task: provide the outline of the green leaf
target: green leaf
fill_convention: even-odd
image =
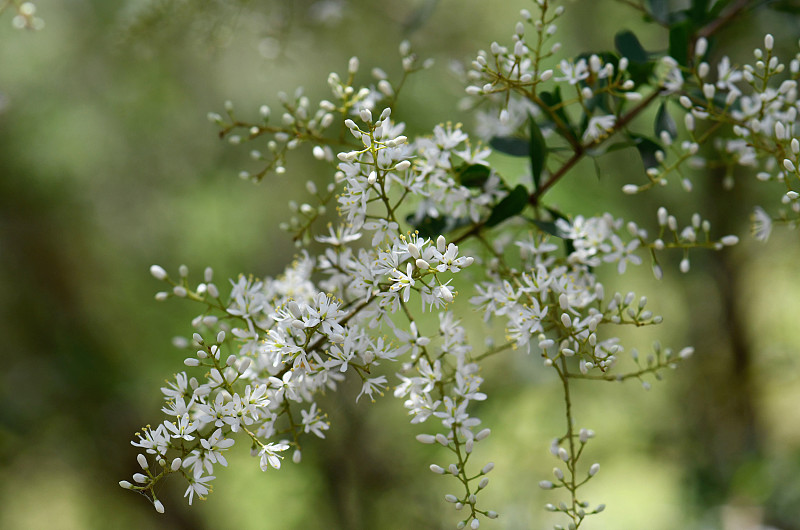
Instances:
[[[768,4],[770,8],[780,12],[783,12],[793,14],[800,14],[800,3],[797,2],[797,0],[780,0]]]
[[[659,163],[656,158],[655,153],[660,150],[662,150],[660,145],[655,141],[640,135],[631,133],[629,136],[635,143],[637,149],[643,162],[645,169],[648,169],[652,167],[657,167]]]
[[[530,116],[530,133],[529,156],[531,164],[531,169],[533,180],[534,190],[538,190],[540,185],[542,173],[545,165],[548,152],[544,138],[540,129],[533,116]]]
[[[612,152],[635,146],[635,142],[631,141],[621,141],[615,143],[611,145],[606,149],[606,153]]]
[[[615,45],[620,54],[628,58],[630,62],[640,64],[648,62],[648,55],[633,32],[629,30],[625,30],[616,34],[614,39]]]
[[[545,91],[538,94],[540,98],[550,109],[557,108],[554,112],[557,117],[559,118],[566,128],[566,132],[556,126],[554,129],[557,133],[563,136],[569,141],[573,141],[577,138],[567,115],[562,105],[562,100],[560,92],[560,87],[556,87],[553,92],[549,92]]]
[[[592,160],[594,167],[596,175],[597,181],[601,180],[602,174],[600,166],[598,161],[596,157],[593,157]]]
[[[457,175],[460,184],[469,188],[482,188],[488,179],[491,173],[490,168],[484,165],[478,164],[472,164],[461,169]]]
[[[562,238],[562,236],[559,232],[554,221],[542,221],[533,219],[529,219],[529,221],[542,231],[550,235],[560,238]]]
[[[422,237],[429,238],[434,238],[447,232],[448,221],[446,217],[432,217],[426,214],[424,218],[415,223],[414,214],[410,214],[406,217],[406,221],[417,230]]]
[[[687,19],[672,25],[669,31],[669,55],[675,59],[681,66],[687,66],[689,57],[689,43],[691,32],[691,20]]]
[[[654,20],[663,23],[667,22],[669,15],[669,0],[648,0],[650,8],[650,14]]]
[[[525,139],[514,137],[495,137],[490,140],[489,145],[495,150],[511,156],[524,157],[529,156],[529,147],[528,143]]]
[[[495,226],[509,218],[514,216],[523,211],[528,204],[528,200],[529,196],[528,191],[522,184],[516,186],[513,190],[494,207],[485,225],[489,227]]]
[[[696,27],[700,27],[705,24],[707,20],[707,16],[710,0],[692,0],[691,5],[690,12],[690,16],[695,23]]]
[[[709,20],[713,19],[718,17],[725,8],[730,4],[732,0],[718,0],[714,3],[709,12]],[[793,0],[789,0],[790,2]]]
[[[659,106],[654,124],[655,134],[657,138],[660,138],[661,132],[666,131],[672,139],[677,138],[677,127],[675,122],[669,113],[666,107],[666,101]]]

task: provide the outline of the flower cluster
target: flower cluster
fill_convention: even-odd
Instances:
[[[481,360],[513,349],[537,356],[562,381],[568,428],[552,445],[551,453],[562,462],[542,489],[565,488],[569,497],[545,508],[565,514],[571,529],[605,508],[585,501],[577,490],[599,472],[597,462],[584,469],[578,463],[594,431],[576,428],[569,389],[573,379],[609,381],[655,377],[694,354],[690,346],[676,352],[656,342],[643,363],[636,348],[626,346],[613,326],[657,326],[663,319],[648,309],[648,298],[624,290],[608,295],[596,271],[610,265],[620,276],[649,256],[656,279],[664,274],[658,257],[668,251],[681,252],[680,272],[690,271],[689,252],[701,248],[719,250],[738,243],[736,235],[712,236],[710,223],[697,212],[683,228],[664,206],[656,211],[652,238],[645,227],[653,218],[628,222],[608,212],[567,216],[545,200],[548,190],[562,181],[579,161],[628,147],[641,154],[646,182],[621,187],[629,196],[667,183],[667,176],[677,174],[685,191],[693,189],[687,170],[700,167],[699,150],[707,142],[718,149],[721,164],[755,168],[759,181],[778,181],[786,188],[781,201],[790,208],[778,218],[790,224],[800,224],[800,142],[794,137],[800,53],[786,69],[773,53],[774,39],[768,35],[754,65],[737,68],[724,56],[712,80],[706,38],[670,41],[670,55],[645,52],[632,32],[620,32],[615,40],[619,51],[560,58],[555,23],[564,11],[548,0],[537,0],[538,17],[523,9],[508,47],[495,42],[465,69],[465,108],[478,108],[475,142],[460,124],[444,123],[412,139],[393,109],[407,75],[423,68],[406,42],[400,46],[403,78],[393,84],[382,69],[372,69],[372,84],[356,85],[360,62],[351,58],[346,76],[328,75],[332,98],[313,105],[301,91],[279,97],[282,109],[276,125],[269,106],[262,106],[258,122],[240,121],[228,103],[225,116],[209,114],[231,144],[266,140],[266,152],[250,151],[262,169],[241,176],[259,180],[269,173],[284,174],[288,153],[306,142],[315,158],[330,164],[330,178],[322,188],[309,181],[310,202],[289,204],[295,215],[286,225],[301,250],[279,278],[238,277],[224,296],[207,268],[202,283],[190,284],[185,266],[175,279],[157,265],[150,272],[170,287],[155,298],[187,298],[202,306],[184,364],[205,374],[199,379],[182,372],[164,389],[166,421],[137,435],[141,471],[120,485],[146,493],[161,512],[155,486],[167,474],[178,473],[188,481],[187,498],[204,497],[235,436],[247,438],[263,470],[280,468],[284,452],[293,449],[293,462],[300,463],[304,435],[322,437],[331,428],[318,397],[351,376],[361,381],[360,397],[373,400],[391,387],[414,423],[428,425],[417,441],[446,447],[451,460],[430,465],[432,472],[454,477],[464,488],[444,498],[464,513],[457,526],[475,529],[498,514],[481,506],[478,497],[494,464],[481,462],[479,471],[468,469],[475,445],[491,433],[474,414],[473,403],[483,401]],[[478,352],[455,312],[465,298],[490,323],[500,322],[506,341]],[[493,167],[494,155],[528,157],[531,174],[512,180]],[[658,104],[654,139],[635,130],[645,110]],[[755,229],[758,239],[768,238],[773,220],[762,207],[755,209]],[[684,113],[680,131],[666,104],[672,100]],[[436,311],[437,327],[421,316]],[[720,134],[721,125],[730,125],[731,137]]]

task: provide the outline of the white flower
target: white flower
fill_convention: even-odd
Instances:
[[[770,236],[772,228],[772,219],[762,208],[757,206],[751,216],[752,225],[751,228],[752,233],[756,240],[764,242],[767,241]]]
[[[581,59],[576,63],[569,61],[563,60],[559,63],[559,67],[564,74],[564,77],[555,78],[555,81],[568,81],[572,86],[589,77],[590,73],[585,59]]]
[[[231,447],[235,442],[235,440],[228,438],[224,438],[222,432],[222,428],[217,428],[208,439],[201,439],[201,446],[205,449],[207,458],[214,463],[219,463],[224,466],[227,466],[227,461],[222,454],[223,451]]]
[[[588,142],[592,142],[605,137],[611,131],[612,131],[616,122],[616,117],[613,115],[603,115],[601,116],[593,116],[589,121],[583,136],[584,143]]]
[[[204,500],[209,491],[208,482],[215,479],[215,477],[210,475],[203,477],[198,474],[191,479],[189,486],[185,492],[184,497],[188,497],[188,501],[191,506],[195,492],[201,500]]]
[[[390,288],[392,292],[402,291],[403,299],[404,302],[408,302],[410,295],[410,288],[414,286],[415,282],[412,277],[413,269],[412,264],[408,262],[405,274],[395,268],[392,272],[392,276],[391,280],[394,282]]]
[[[382,388],[383,390],[388,382],[385,376],[380,376],[376,378],[370,378],[364,381],[361,391],[357,396],[356,401],[358,401],[362,395],[367,394],[372,402],[376,401],[373,399],[373,392],[377,391],[381,395],[383,395]]]
[[[275,469],[280,469],[282,456],[276,453],[284,451],[289,448],[289,445],[285,443],[268,443],[270,444],[263,445],[259,453],[261,457],[260,462],[261,471],[267,471],[271,467]]]

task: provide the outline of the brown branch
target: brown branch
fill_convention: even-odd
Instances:
[[[552,174],[549,180],[531,194],[528,202],[532,205],[537,205],[541,196],[545,193],[554,185],[575,165],[584,157],[588,149],[595,147],[603,143],[594,141],[584,144],[578,145],[573,154],[556,172]],[[661,89],[659,87],[626,114],[620,117],[615,124],[614,128],[609,134],[608,138],[626,126],[652,103],[661,94]]]

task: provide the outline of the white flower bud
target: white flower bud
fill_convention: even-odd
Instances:
[[[137,457],[137,461],[141,468],[146,470],[149,466],[146,457],[142,454],[138,454]]]
[[[182,464],[182,459],[180,458],[174,458],[172,462],[170,468],[173,472],[178,471]]]
[[[599,463],[594,463],[590,468],[589,472],[589,476],[592,476],[596,475],[599,470],[600,466]]]
[[[150,272],[153,277],[159,280],[163,280],[167,278],[167,272],[161,266],[157,265],[152,265],[150,268]]]
[[[349,59],[348,66],[348,73],[353,74],[354,74],[358,71],[359,67],[359,59],[354,56]]]
[[[416,436],[416,440],[424,444],[431,444],[435,443],[436,439],[435,436],[428,434],[420,434]]]
[[[494,469],[494,464],[493,462],[489,462],[482,468],[481,473],[482,474],[487,474]]]
[[[765,50],[770,51],[773,49],[774,43],[774,39],[772,35],[770,34],[766,34],[764,40],[764,44]]]
[[[694,117],[692,114],[688,113],[684,116],[684,120],[685,128],[689,131],[694,131],[695,127],[695,122]]]
[[[158,500],[157,499],[154,503],[154,507],[157,512],[161,514],[163,514],[165,510],[162,502]]]
[[[128,481],[124,480],[120,481],[119,482],[120,487],[121,487],[125,489],[131,489],[133,486],[133,484]]]
[[[634,194],[638,193],[639,189],[637,185],[631,184],[627,184],[622,187],[622,189],[623,193],[631,195]]]
[[[479,431],[475,437],[476,441],[481,441],[485,439],[491,434],[491,430],[489,428],[485,428],[480,431]]]
[[[679,268],[682,273],[687,273],[690,269],[690,262],[688,258],[683,258],[680,263]]]
[[[435,473],[438,474],[444,474],[445,472],[444,468],[440,466],[435,464],[431,464],[430,466],[430,470]]]
[[[302,452],[298,449],[296,449],[293,453],[292,459],[293,463],[298,464],[301,462],[302,458]]]
[[[702,37],[696,41],[694,53],[696,57],[702,57],[706,53],[708,45],[707,38]]]
[[[137,473],[133,475],[133,480],[136,482],[140,483],[144,483],[148,481],[148,477],[145,475],[141,473]]]
[[[211,283],[208,283],[206,289],[207,287],[207,293],[213,298],[217,298],[219,297],[219,293],[218,289],[215,284]]]

